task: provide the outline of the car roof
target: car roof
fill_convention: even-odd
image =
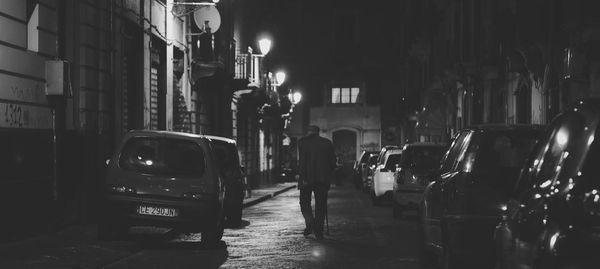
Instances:
[[[400,154],[404,151],[401,149],[391,149],[385,152],[387,153],[385,154],[389,155],[398,154]]]
[[[181,132],[170,131],[158,130],[131,130],[131,131],[127,133],[127,135],[132,136],[138,136],[159,137],[180,138],[205,138],[201,135]]]
[[[133,130],[126,134],[132,137],[138,136],[155,137],[162,137],[184,139],[201,139],[216,140],[228,143],[236,144],[235,140],[229,138],[209,135],[201,135],[197,134],[180,132],[159,130]]]
[[[383,146],[382,147],[383,150],[385,147],[386,151],[388,149],[396,149],[401,147],[397,145],[385,145]]]
[[[203,135],[203,137],[205,137],[211,140],[217,140],[223,142],[229,143],[232,144],[236,144],[236,141],[230,138],[223,137],[217,136],[207,135]]]
[[[474,125],[465,129],[469,130],[482,131],[498,131],[519,130],[544,130],[546,126],[545,125],[535,124],[480,124],[478,125]]]
[[[406,144],[404,147],[404,149],[415,147],[444,147],[445,145],[446,144],[427,142],[416,142],[414,143]]]

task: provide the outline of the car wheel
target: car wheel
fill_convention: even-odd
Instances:
[[[243,192],[241,188],[234,190],[230,193],[226,202],[227,208],[225,212],[226,216],[226,223],[228,227],[240,227],[242,219],[243,197]]]
[[[405,209],[404,206],[401,205],[395,202],[393,204],[392,210],[393,216],[395,219],[399,219],[402,218],[404,209]]]
[[[240,203],[241,204],[232,205],[227,215],[227,219],[226,221],[228,226],[231,227],[238,227],[241,225],[242,219],[242,204]]]
[[[418,251],[419,264],[424,267],[431,267],[436,268],[439,264],[438,256],[432,251],[426,247],[425,240],[425,234],[423,229],[424,225],[424,215],[422,211],[422,207],[417,208],[417,226],[419,250]]]
[[[201,242],[202,242],[211,246],[214,246],[218,244],[222,238],[224,231],[224,225],[225,217],[223,205],[222,204],[219,210],[219,214],[217,222],[214,226],[206,228],[201,232]]]
[[[98,224],[97,233],[98,239],[102,241],[108,241],[117,240],[124,237],[128,231],[128,227],[119,224],[114,222],[110,222],[102,221]]]
[[[217,227],[213,227],[208,229],[201,232],[201,242],[205,243],[209,245],[213,246],[220,242],[224,233],[224,227],[222,223],[219,223]]]
[[[449,229],[447,221],[441,220],[442,242],[443,249],[442,256],[442,269],[450,269],[467,268],[466,265],[461,264],[461,260],[455,251],[457,248],[453,237],[453,233]]]

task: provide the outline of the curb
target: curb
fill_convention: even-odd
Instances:
[[[246,202],[244,202],[242,208],[246,208],[257,204],[264,201],[268,200],[280,194],[290,190],[296,188],[296,185],[292,185],[283,189],[276,191],[271,194],[268,194],[255,199],[250,200]]]

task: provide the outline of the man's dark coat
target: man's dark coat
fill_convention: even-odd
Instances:
[[[329,187],[333,171],[336,166],[336,160],[333,146],[331,141],[316,134],[312,134],[300,139],[298,143],[299,151],[299,186],[303,186],[303,182],[310,184],[324,185]]]

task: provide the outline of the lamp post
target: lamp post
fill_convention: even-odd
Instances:
[[[293,105],[294,105],[298,104],[301,100],[302,98],[302,94],[299,92],[298,91],[292,92],[292,90],[290,90],[290,94],[289,92],[288,97]]]
[[[266,38],[263,38],[258,41],[259,49],[261,53],[263,56],[267,55],[270,50],[272,43],[270,39]]]
[[[276,81],[277,86],[278,86],[282,85],[285,81],[286,77],[286,73],[282,71],[278,71],[275,75]]]

